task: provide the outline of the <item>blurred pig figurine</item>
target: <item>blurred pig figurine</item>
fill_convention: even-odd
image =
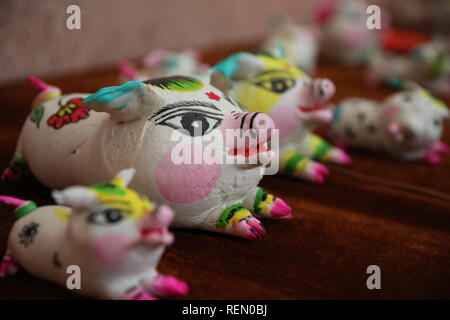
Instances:
[[[417,82],[435,94],[450,98],[450,56],[449,52],[450,44],[446,44],[444,39],[437,37],[429,41],[412,46],[407,52],[393,52],[385,48],[377,50],[371,57],[369,61],[368,71],[366,80],[369,87],[376,87],[386,82],[394,85],[398,82],[406,79]]]
[[[449,147],[440,140],[442,135],[443,127],[443,120],[449,118],[449,111],[442,101],[437,100],[427,91],[413,83],[407,83],[405,91],[394,94],[381,103],[369,100],[356,98],[343,100],[334,108],[334,119],[329,129],[329,136],[334,139],[338,144],[363,148],[387,153],[395,157],[405,160],[424,160],[431,164],[437,164],[441,162],[442,156],[449,152]]]
[[[316,7],[315,14],[315,18],[318,24],[322,27],[321,32],[321,43],[320,41],[321,52],[324,56],[349,65],[360,65],[366,63],[370,54],[376,47],[378,43],[378,38],[380,34],[379,30],[372,30],[367,27],[366,23],[369,16],[366,12],[368,5],[366,1],[356,0],[325,0]],[[387,26],[387,14],[382,11],[381,18],[381,25],[383,31]]]
[[[79,186],[72,186],[60,191],[53,191],[52,195],[58,205],[38,207],[32,202],[0,195],[0,201],[16,206],[15,215],[17,219],[10,233],[6,253],[0,267],[0,276],[15,273],[20,266],[35,276],[67,287],[70,274],[66,271],[72,266],[77,266],[80,272],[78,293],[92,298],[109,299],[148,300],[156,299],[155,295],[165,296],[186,294],[189,288],[185,283],[171,276],[163,275],[157,272],[156,267],[166,247],[173,242],[173,236],[167,229],[173,218],[174,214],[170,208],[164,205],[155,208],[152,202],[127,187],[134,174],[134,168],[121,171],[111,182],[95,184],[89,187]]]
[[[281,16],[277,15],[272,23],[272,30],[271,34],[263,44],[261,48],[262,51],[283,59],[311,75],[314,73],[316,66],[319,47],[319,32],[317,28],[311,25],[302,24],[302,25],[292,22]]]
[[[135,69],[132,63],[126,60],[121,60],[118,65],[121,75],[119,81],[123,83],[130,80],[135,80],[144,81],[152,78],[161,77],[166,77],[176,75],[197,75],[201,74],[208,69],[209,66],[201,62],[200,52],[196,49],[187,48],[179,52],[175,51],[170,51],[163,49],[156,49],[152,51],[142,59],[143,69]]]
[[[312,160],[328,161],[343,164],[351,163],[350,157],[342,150],[332,146],[312,132],[319,124],[326,124],[332,120],[332,110],[326,106],[327,101],[335,94],[335,86],[329,79],[312,79],[303,72],[285,61],[269,55],[262,54],[256,55],[243,52],[234,55],[221,62],[212,68],[213,76],[217,74],[225,75],[231,89],[229,94],[250,111],[268,113],[275,123],[275,127],[279,130],[280,146],[280,167],[283,173],[318,183],[322,183],[328,173],[328,169],[324,165]]]
[[[177,212],[172,226],[201,229],[230,234],[250,239],[258,239],[266,233],[262,224],[252,213],[258,217],[291,218],[291,208],[282,200],[257,187],[266,166],[275,153],[267,145],[274,124],[270,117],[262,113],[249,113],[227,95],[209,83],[209,77],[201,79],[184,76],[174,76],[149,80],[145,82],[131,81],[120,86],[106,87],[91,95],[81,93],[56,96],[60,91],[34,78],[31,79],[42,91],[33,103],[34,108],[24,125],[11,166],[5,170],[4,178],[16,177],[27,167],[40,182],[51,188],[65,187],[76,183],[86,185],[106,179],[111,173],[127,167],[135,167],[138,173],[130,186],[157,202],[169,204]],[[240,140],[239,144],[233,145],[228,138],[223,146],[227,161],[216,161],[208,145],[199,143],[218,136],[224,131],[241,129],[243,133],[266,132],[266,136],[257,134],[249,142]],[[256,160],[243,162],[237,158]]]

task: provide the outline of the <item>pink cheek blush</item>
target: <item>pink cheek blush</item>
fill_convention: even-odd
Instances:
[[[94,247],[94,253],[97,258],[102,264],[110,266],[120,266],[125,262],[128,257],[129,253],[129,248],[130,240],[126,237],[122,235],[118,234],[108,234],[96,240]]]
[[[298,129],[299,125],[299,119],[298,112],[295,108],[291,107],[278,107],[274,111],[270,113],[270,116],[274,122],[275,128],[279,130],[279,138],[283,138],[289,136]]]
[[[161,161],[157,164],[155,175],[156,184],[161,194],[165,199],[175,203],[190,204],[205,198],[212,192],[221,175],[221,167],[218,163],[209,164],[204,161],[199,164],[185,164],[187,163],[175,164],[171,158],[172,149],[166,153]],[[194,150],[193,145],[185,147]]]

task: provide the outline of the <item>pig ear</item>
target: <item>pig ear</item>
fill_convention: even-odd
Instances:
[[[120,86],[105,87],[84,99],[84,104],[96,111],[109,113],[117,122],[130,122],[149,114],[156,106],[162,104],[162,97],[150,86],[140,81],[130,81]]]
[[[123,187],[127,187],[133,178],[136,172],[137,171],[133,168],[129,168],[121,171],[114,177],[113,182],[118,184]]]
[[[155,49],[148,54],[143,58],[142,62],[145,67],[153,67],[163,62],[169,54],[167,50],[163,49]]]
[[[221,72],[225,76],[233,80],[239,81],[254,77],[260,73],[264,70],[264,63],[255,55],[246,52],[242,52],[233,55],[230,57],[222,61],[211,69]]]
[[[232,88],[232,84],[231,80],[219,71],[217,70],[209,69],[206,77],[210,78],[205,82],[208,82],[215,87],[223,92],[228,94],[228,93]]]
[[[268,47],[264,50],[266,53],[276,58],[280,59],[284,59],[286,58],[285,51],[286,53],[285,48],[283,45],[279,44],[279,45]]]
[[[60,191],[56,190],[52,191],[52,196],[56,203],[62,205],[68,206],[73,208],[82,209],[88,208],[93,206],[97,201],[96,195],[92,191],[85,187],[79,186],[73,186],[64,189]]]

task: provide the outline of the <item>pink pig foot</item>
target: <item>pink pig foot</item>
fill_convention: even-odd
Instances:
[[[129,289],[125,292],[125,294],[120,298],[123,300],[158,300],[158,298],[149,293],[141,287],[133,287]]]
[[[447,144],[440,141],[439,141],[435,143],[433,147],[434,151],[435,151],[443,155],[447,155],[450,151],[450,147]]]
[[[233,221],[233,233],[238,236],[248,239],[257,240],[255,239],[260,239],[264,236],[266,232],[264,227],[262,223],[257,219],[250,215],[237,221]]]
[[[293,218],[292,213],[292,208],[283,200],[279,198],[276,198],[270,211],[270,215],[275,218],[278,218],[289,219]]]
[[[0,264],[0,277],[4,277],[7,275],[12,275],[18,272],[19,266],[17,262],[15,260],[10,254],[6,254],[3,258],[1,263]]]
[[[350,156],[343,150],[339,148],[333,148],[329,153],[327,156],[328,159],[326,160],[333,162],[344,165],[350,165],[352,162],[352,160]]]
[[[434,166],[439,165],[442,161],[441,155],[437,154],[439,153],[432,152],[430,152],[426,154],[424,158],[427,163],[432,165]]]
[[[326,177],[329,173],[329,172],[328,168],[324,165],[320,163],[316,162],[311,162],[311,165],[308,171],[310,180],[315,183],[322,183],[324,182]]]
[[[263,188],[258,188],[252,206],[255,215],[259,217],[270,218],[282,218],[287,219],[292,218],[292,210],[290,206],[282,199],[278,198],[262,189]]]
[[[154,277],[152,282],[151,289],[153,291],[157,294],[163,296],[179,296],[186,295],[189,290],[189,286],[184,282],[172,276],[158,274]]]

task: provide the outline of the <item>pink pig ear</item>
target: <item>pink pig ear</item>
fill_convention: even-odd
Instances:
[[[80,186],[72,186],[60,191],[55,190],[52,192],[52,196],[56,203],[61,205],[68,206],[72,208],[80,209],[84,209],[92,207],[97,201],[96,195],[90,190],[86,187]]]
[[[326,0],[317,6],[314,11],[314,15],[315,19],[318,23],[322,25],[328,23],[333,17],[336,13],[337,9],[337,5],[335,0]]]
[[[166,58],[169,54],[169,52],[165,49],[155,49],[148,54],[143,58],[142,62],[145,67],[153,67],[162,63]]]

